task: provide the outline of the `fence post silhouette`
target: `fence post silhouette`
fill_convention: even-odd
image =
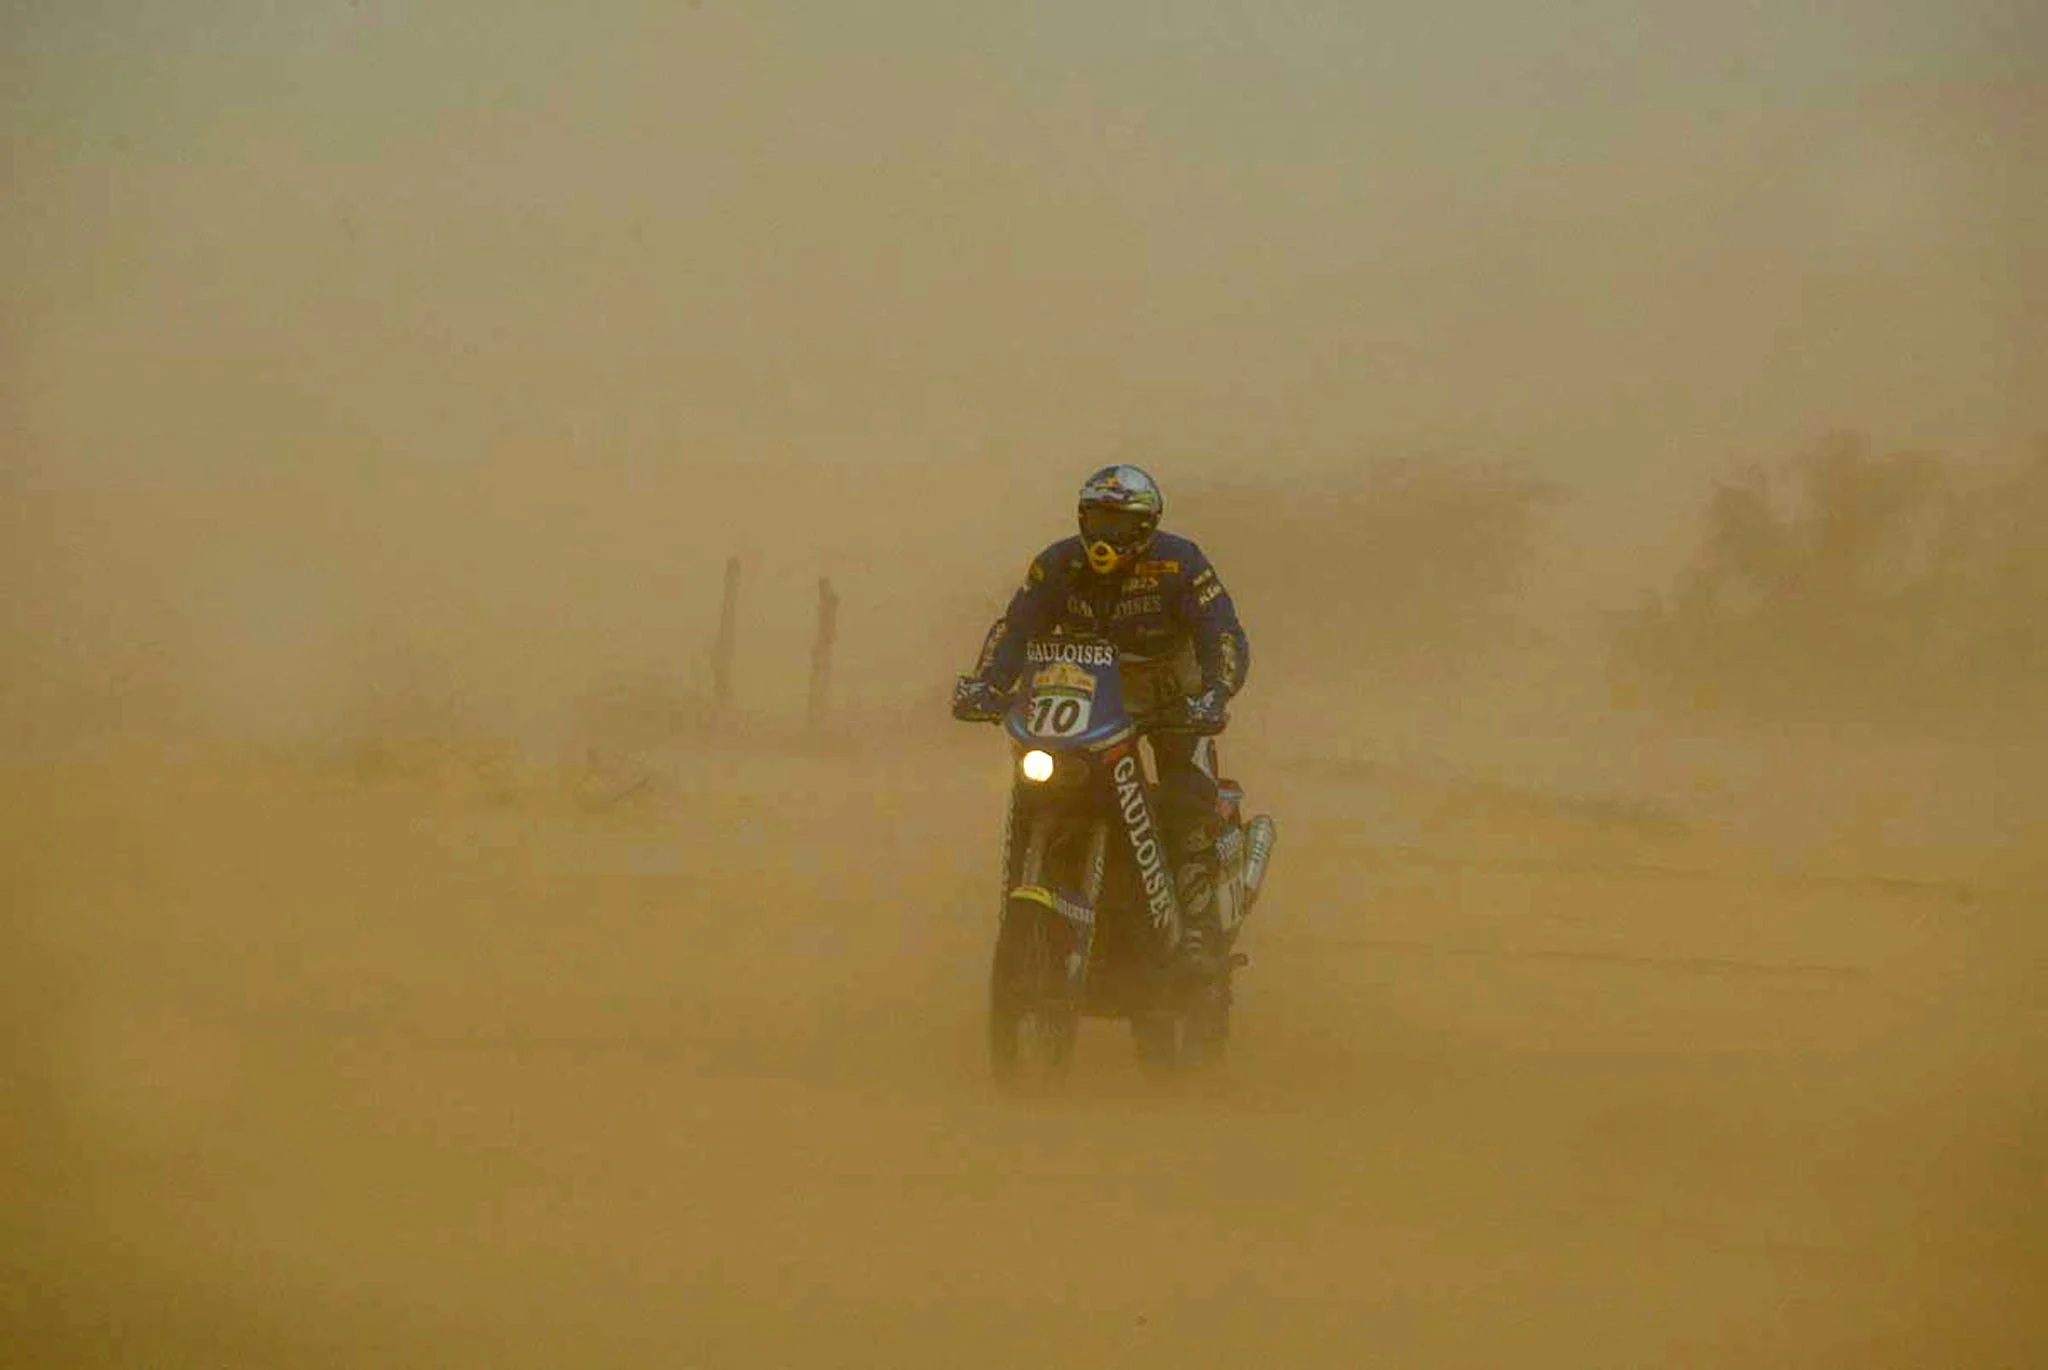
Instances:
[[[813,734],[821,731],[827,719],[834,652],[836,647],[839,599],[829,578],[820,578],[816,633],[813,646],[808,709],[808,725]]]
[[[740,558],[735,555],[728,559],[725,570],[722,608],[718,634],[713,647],[712,662],[714,706],[714,721],[721,726],[729,721],[732,704],[732,665],[736,648],[738,606],[741,570]]]

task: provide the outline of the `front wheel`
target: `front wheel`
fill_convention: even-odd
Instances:
[[[1066,963],[1073,937],[1060,917],[1034,901],[1014,898],[1005,908],[992,965],[988,1033],[991,1072],[999,1082],[1013,1083],[1035,1070],[1049,1076],[1063,1074],[1071,1062],[1079,1014],[1071,994]]]

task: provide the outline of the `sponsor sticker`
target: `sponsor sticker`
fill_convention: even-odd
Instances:
[[[1034,693],[1087,698],[1092,698],[1096,690],[1096,678],[1077,665],[1064,661],[1058,661],[1039,670],[1033,677],[1032,686]]]
[[[1078,665],[1110,667],[1117,664],[1116,650],[1111,644],[1096,642],[1068,642],[1056,640],[1037,639],[1027,643],[1026,658],[1029,663],[1039,665],[1061,662]]]
[[[1112,612],[1112,621],[1117,622],[1147,614],[1157,614],[1163,612],[1163,597],[1159,595],[1149,595],[1119,601]]]
[[[1173,883],[1162,856],[1159,835],[1155,832],[1134,756],[1126,753],[1116,761],[1112,773],[1117,792],[1118,804],[1137,864],[1153,927],[1170,926],[1175,910]]]

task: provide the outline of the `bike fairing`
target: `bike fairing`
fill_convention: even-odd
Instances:
[[[1020,751],[1050,747],[1070,755],[1092,757],[1110,783],[1109,807],[1121,822],[1150,923],[1169,947],[1180,942],[1183,908],[1169,858],[1168,834],[1148,792],[1137,752],[1138,729],[1126,707],[1119,659],[1113,644],[1097,639],[1040,639],[1029,640],[1025,656],[1039,664],[1015,694],[1003,720],[1005,731]],[[1026,878],[1023,862],[1028,844],[1020,841],[1018,794],[1014,787],[1004,840],[1006,876],[1012,882]],[[1061,719],[1060,706],[1084,700],[1087,707],[1071,722]],[[1033,786],[1033,795],[1049,799],[1060,790],[1056,783]],[[1070,779],[1080,778],[1077,772],[1063,771]]]
[[[1132,738],[1137,731],[1127,706],[1119,660],[1114,645],[1100,640],[1034,639],[1027,646],[1026,655],[1035,668],[1019,682],[1013,698],[1024,707],[1012,709],[1004,723],[1009,736],[1022,747],[1036,747],[1050,739],[1098,753]]]
[[[1242,823],[1239,786],[1229,784],[1230,806],[1216,811],[1228,829],[1218,850],[1231,858],[1214,874],[1216,903],[1229,909],[1214,932],[1223,939],[1207,961],[1183,960],[1189,934],[1184,896],[1170,872],[1169,849],[1138,754],[1138,731],[1123,699],[1121,664],[1109,643],[1077,636],[1029,641],[1025,658],[1039,662],[1026,687],[1010,693],[1000,715],[978,715],[974,721],[1001,721],[1015,746],[1003,855],[1006,890],[991,973],[989,1036],[992,1067],[1000,1079],[1012,1079],[1027,1048],[1055,1070],[1070,1058],[1078,1016],[1129,1018],[1141,1063],[1146,1069],[1215,1060],[1228,1033],[1231,972],[1245,961],[1232,950],[1242,916],[1257,900],[1273,839],[1270,817]],[[1044,701],[1091,700],[1088,717],[1071,728],[1061,727]],[[1240,858],[1249,848],[1261,856],[1255,873]],[[1111,878],[1111,846],[1123,849]]]
[[[1044,662],[1013,697],[1003,727],[1020,751],[1046,747],[1097,760],[1112,786],[1112,808],[1121,822],[1152,925],[1170,945],[1179,943],[1182,903],[1167,854],[1167,832],[1153,809],[1136,748],[1139,729],[1126,709],[1116,647],[1098,639],[1029,639],[1025,659]],[[1011,868],[1018,812],[1013,804],[1006,823],[1004,867]],[[1063,719],[1062,710],[1085,700],[1077,719]]]

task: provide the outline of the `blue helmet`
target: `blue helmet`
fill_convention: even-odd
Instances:
[[[1159,486],[1146,471],[1128,464],[1105,467],[1091,475],[1081,488],[1078,504],[1079,526],[1091,570],[1106,576],[1129,568],[1149,548],[1163,513],[1164,501]]]

